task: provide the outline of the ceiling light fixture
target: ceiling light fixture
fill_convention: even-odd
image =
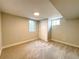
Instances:
[[[39,12],[34,12],[34,16],[38,17],[40,14]]]

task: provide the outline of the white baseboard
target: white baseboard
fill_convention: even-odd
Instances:
[[[18,45],[25,43],[38,39],[39,38],[34,38],[32,39],[31,39],[24,41],[19,42],[12,44],[4,46],[1,48],[3,49],[7,48]]]
[[[69,43],[62,41],[57,40],[53,39],[52,40],[54,41],[65,44],[71,46],[79,48],[79,45]]]

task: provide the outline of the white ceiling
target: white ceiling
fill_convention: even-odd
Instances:
[[[79,0],[50,0],[54,6],[55,6],[58,11],[59,9],[59,11],[65,18],[70,19],[74,19],[79,18]]]
[[[29,18],[39,20],[39,19],[43,19],[51,17],[55,18],[58,17],[63,17],[61,15],[51,3],[49,0],[1,0],[1,8],[3,12],[9,13],[15,15]],[[35,12],[39,12],[40,14],[41,15],[37,18],[35,18],[33,14]]]

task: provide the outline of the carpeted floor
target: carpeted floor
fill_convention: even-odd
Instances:
[[[77,48],[72,47],[62,44],[55,42],[50,42],[48,43],[41,40],[38,40],[34,41],[20,45],[12,47],[5,49],[3,49],[2,56],[1,54],[0,59],[79,59],[79,49]]]

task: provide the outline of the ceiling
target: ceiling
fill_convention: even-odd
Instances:
[[[63,16],[64,17],[68,19],[74,19],[79,18],[79,0],[50,0],[54,6],[55,6],[58,11],[59,9],[59,11]]]
[[[39,20],[52,17],[53,18],[62,17],[62,16],[51,3],[49,0],[1,0],[1,10],[4,12],[9,13],[15,15],[29,18],[37,20]],[[39,12],[40,14],[40,16],[38,17],[36,17],[32,14],[35,12]]]

